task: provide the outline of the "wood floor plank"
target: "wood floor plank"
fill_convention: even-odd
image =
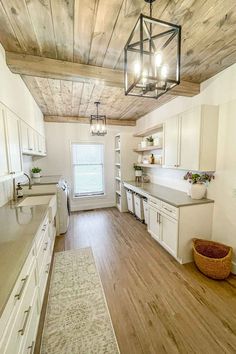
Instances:
[[[74,213],[71,216],[69,230],[65,236],[57,238],[54,252],[85,247],[92,247],[96,263],[100,274],[118,343],[122,354],[149,354],[176,353],[187,354],[192,353],[201,354],[236,353],[236,277],[232,275],[225,281],[215,281],[207,278],[198,271],[194,264],[180,265],[149,235],[145,226],[128,213],[121,213],[114,208]],[[41,334],[39,330],[37,348],[39,348]],[[41,324],[44,320],[42,315]]]

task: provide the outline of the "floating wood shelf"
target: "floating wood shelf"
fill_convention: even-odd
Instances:
[[[120,148],[116,148],[115,150],[116,152],[120,152]]]
[[[134,137],[143,137],[154,134],[158,132],[162,132],[163,130],[163,124],[158,124],[156,125],[151,127],[147,129],[134,134]]]
[[[136,164],[136,166],[150,168],[160,168],[163,166],[159,164]]]
[[[150,151],[155,150],[163,149],[163,147],[161,146],[148,146],[144,148],[140,148],[134,149],[134,151],[139,153],[140,152]]]
[[[115,163],[116,166],[120,166],[120,163]]]
[[[121,196],[121,191],[118,191],[117,189],[116,193]]]

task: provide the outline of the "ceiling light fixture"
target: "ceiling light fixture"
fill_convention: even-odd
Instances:
[[[91,115],[90,118],[90,131],[91,135],[95,136],[103,136],[107,134],[106,120],[106,116],[104,115],[99,115],[98,112],[98,107],[100,103],[101,102],[94,102],[97,108],[97,112],[95,115]]]
[[[124,49],[125,73],[125,95],[139,96],[143,97],[158,98],[180,83],[180,70],[181,48],[181,26],[166,22],[152,17],[152,3],[156,0],[143,0],[150,4],[150,16],[146,16],[141,14],[128,40]]]

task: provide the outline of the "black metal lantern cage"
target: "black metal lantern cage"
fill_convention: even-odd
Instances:
[[[103,136],[107,134],[106,119],[106,115],[99,115],[98,112],[98,107],[100,103],[101,102],[94,102],[97,108],[97,114],[91,115],[90,118],[90,131],[91,135],[98,136]]]
[[[139,96],[144,97],[158,98],[180,83],[180,69],[181,47],[181,26],[170,23],[141,14],[128,40],[124,50],[125,82],[125,95]],[[156,62],[158,58],[159,52],[166,64],[161,65],[158,67]],[[138,66],[135,72],[135,65]]]

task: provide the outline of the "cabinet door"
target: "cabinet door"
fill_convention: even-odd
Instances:
[[[149,215],[148,226],[148,230],[151,234],[153,238],[154,238],[158,241],[160,241],[161,226],[160,219],[160,213],[156,210],[158,209],[152,208],[154,207],[149,206]]]
[[[5,128],[4,111],[2,107],[0,105],[0,176],[4,176],[8,174],[9,171],[8,168],[7,148],[6,143],[6,132]]]
[[[21,149],[20,146],[19,124],[19,120],[11,111],[7,110],[6,113],[6,125],[8,149],[8,156],[10,168],[10,172],[20,173],[22,170]]]
[[[180,161],[179,166],[181,169],[192,170],[199,170],[200,143],[201,116],[201,107],[195,107],[195,108],[183,113],[180,118]]]
[[[165,148],[164,153],[164,167],[178,167],[178,155],[179,135],[179,116],[176,116],[170,119],[169,119],[165,122],[164,133],[164,144]]]
[[[28,135],[28,145],[29,151],[33,153],[35,149],[34,131],[31,127],[28,127],[28,131],[27,129]]]
[[[28,152],[29,148],[28,135],[28,128],[27,124],[25,124],[22,120],[20,124],[21,128],[21,137],[22,151],[24,152]]]
[[[166,248],[166,250],[174,256],[177,257],[178,249],[178,222],[172,218],[167,216],[166,215],[162,213],[161,218],[162,230],[161,237],[161,241],[162,245]]]

